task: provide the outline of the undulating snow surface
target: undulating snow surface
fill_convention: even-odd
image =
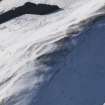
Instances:
[[[105,43],[104,28],[105,30],[104,21],[96,23],[92,26],[90,25],[97,16],[104,15],[105,0],[8,0],[2,0],[0,3],[0,11],[1,15],[4,12],[24,4],[26,1],[37,3],[42,3],[58,5],[60,7],[64,9],[64,10],[48,15],[38,16],[40,15],[31,15],[27,14],[7,22],[0,25],[0,105],[102,105],[105,101],[105,90],[104,92],[105,87],[104,83],[105,79],[105,49],[104,47]],[[99,20],[97,18],[96,22]]]

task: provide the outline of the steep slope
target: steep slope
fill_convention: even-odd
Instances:
[[[64,95],[68,98],[63,98],[62,91],[71,86],[75,88],[75,84],[78,88],[80,81],[76,81],[73,86],[72,83],[73,82],[72,76],[69,76],[70,72],[73,72],[75,68],[72,68],[73,64],[77,68],[84,63],[79,56],[83,56],[82,49],[88,48],[88,43],[84,44],[80,49],[76,47],[77,51],[72,54],[71,52],[75,46],[79,45],[76,40],[71,40],[72,36],[78,36],[88,24],[94,19],[100,15],[105,15],[103,10],[105,5],[105,0],[98,0],[94,1],[94,0],[87,1],[79,0],[81,1],[76,0],[72,1],[73,0],[66,1],[68,0],[61,0],[63,1],[55,0],[29,0],[32,2],[39,3],[45,3],[57,5],[65,9],[56,13],[44,16],[31,15],[27,15],[22,16],[0,25],[0,101],[2,105],[50,105],[58,105],[58,104],[62,105],[66,104],[68,105],[73,104],[77,105],[78,104],[67,99],[73,95],[72,89],[70,90],[71,94],[67,94],[68,88]],[[7,0],[2,0],[0,6],[0,12],[4,12],[12,8],[22,5],[27,1],[23,0],[17,1],[12,0],[8,3]],[[74,93],[74,97],[77,95],[79,98],[79,93],[80,88],[79,87],[77,93],[78,94]],[[78,103],[84,105],[85,103],[80,99]],[[94,52],[90,52],[90,57],[95,57],[91,55]],[[58,89],[59,94],[53,89]],[[70,62],[69,60],[74,60],[71,62],[71,66],[69,66]],[[84,61],[86,52],[84,52]],[[71,78],[71,84],[68,83]],[[102,96],[102,104],[103,102],[103,94]],[[103,33],[102,35],[103,40],[104,42]],[[78,57],[74,54],[77,53]],[[80,67],[81,70],[85,69]],[[60,78],[64,78],[64,82],[62,79]],[[97,44],[97,42],[92,41]],[[86,57],[87,62],[89,62]],[[51,82],[51,87],[49,86]],[[54,95],[55,97],[57,99],[54,99]],[[98,49],[97,47],[96,53]],[[85,71],[87,72],[87,68]],[[64,77],[62,76],[64,73]],[[92,45],[93,44],[91,40]],[[81,62],[78,61],[81,60]],[[66,83],[67,80],[67,85]]]
[[[57,72],[53,74],[53,76],[50,80],[46,87],[46,84],[43,89],[39,92],[38,99],[37,101],[32,103],[32,105],[80,105],[102,105],[105,101],[105,83],[104,85],[105,79],[105,46],[104,48],[105,42],[105,19],[100,21],[99,21],[91,26],[90,26],[88,30],[83,31],[80,35],[80,36],[73,37],[72,39],[67,39],[63,42],[63,46],[59,51],[59,52],[52,53],[52,55],[47,55],[40,58],[45,60],[43,62],[49,66],[50,66],[52,71],[56,70]],[[51,57],[51,60],[46,60],[47,57]],[[75,41],[75,45],[73,44]]]

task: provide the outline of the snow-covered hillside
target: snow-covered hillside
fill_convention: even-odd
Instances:
[[[78,35],[82,36],[81,34],[82,32],[90,27],[90,23],[97,17],[105,15],[104,14],[105,0],[8,0],[2,0],[0,3],[0,12],[1,14],[9,10],[17,7],[22,5],[27,2],[39,3],[43,3],[52,5],[57,5],[64,10],[47,15],[39,16],[41,15],[35,15],[27,14],[16,18],[10,21],[0,24],[0,104],[3,105],[86,105],[99,105],[101,102],[99,101],[91,101],[97,99],[98,100],[99,97],[93,98],[97,95],[94,90],[93,95],[88,94],[86,88],[92,88],[89,86],[95,84],[93,91],[97,85],[94,82],[99,82],[102,90],[105,87],[101,84],[105,79],[100,80],[97,74],[95,79],[94,75],[97,64],[102,62],[95,62],[95,60],[101,59],[101,57],[97,58],[98,54],[94,55],[95,51],[101,50],[100,47],[104,47],[104,43],[97,45],[99,39],[100,39],[99,43],[104,42],[104,34],[95,36],[96,32],[92,37],[90,32],[85,31],[83,34],[86,36],[90,35],[92,38],[86,38],[86,44],[85,42],[80,48],[76,47],[82,39],[79,40]],[[102,105],[103,103],[103,97],[105,96],[102,92],[98,92],[100,97],[100,101],[102,97]],[[82,91],[87,93],[86,97],[81,91],[81,86],[86,86],[84,90]],[[91,65],[90,62],[92,57],[93,57],[95,63]],[[78,77],[78,70],[82,70],[80,73],[81,77]],[[82,80],[84,78],[86,72],[86,83]],[[92,49],[95,45],[99,46],[94,48],[94,52]],[[104,57],[104,50],[102,50],[102,54]],[[102,68],[103,75],[105,68]],[[89,70],[90,70],[88,75],[88,67],[90,67]],[[100,73],[99,68],[96,72]],[[97,28],[93,28],[93,30],[98,30]],[[82,99],[78,97],[83,95]],[[87,84],[92,80],[91,84]],[[100,32],[104,30],[99,29]],[[91,74],[90,78],[87,76]],[[91,40],[89,43],[87,40]],[[82,67],[81,65],[87,65]],[[76,71],[77,73],[72,73]],[[87,98],[91,96],[92,98]],[[75,47],[75,51],[73,50]],[[87,53],[89,50],[89,54]],[[92,71],[93,74],[90,73]]]

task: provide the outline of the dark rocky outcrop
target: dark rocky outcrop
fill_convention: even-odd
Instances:
[[[51,13],[56,12],[59,10],[61,10],[61,8],[59,8],[59,7],[55,5],[41,4],[36,4],[28,2],[26,3],[22,6],[15,8],[17,9],[11,10],[10,10],[0,15],[0,24],[1,24],[12,19],[25,14],[31,14],[42,15],[46,15]]]

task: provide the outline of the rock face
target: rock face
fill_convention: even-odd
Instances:
[[[61,9],[59,7],[55,5],[41,4],[37,4],[37,5],[33,3],[29,2],[25,3],[25,5],[18,7],[13,10],[10,10],[0,15],[0,24],[1,24],[12,19],[20,16],[26,14],[42,15],[47,15],[54,12],[58,11]]]
[[[12,9],[17,10],[18,6],[19,7],[31,8],[33,11],[34,6],[38,8],[40,7],[39,3],[42,4],[49,4],[46,6],[52,5],[56,8],[63,8],[62,11],[53,12],[52,14],[41,15],[33,15],[33,13],[30,14],[30,9],[23,9],[29,13],[12,19],[7,22],[0,24],[0,104],[3,105],[73,105],[103,105],[105,102],[105,93],[104,91],[105,87],[104,83],[105,79],[105,47],[104,49],[105,39],[104,32],[105,26],[105,20],[95,19],[101,15],[104,17],[104,13],[103,9],[105,5],[105,0],[100,0],[95,1],[91,0],[47,0],[19,0],[14,2],[14,0],[10,0],[8,3],[7,0],[0,1],[0,11],[1,15]],[[33,2],[31,4],[28,2]],[[22,13],[25,11],[20,11]],[[32,4],[34,3],[37,5]],[[54,6],[57,5],[58,7]]]

